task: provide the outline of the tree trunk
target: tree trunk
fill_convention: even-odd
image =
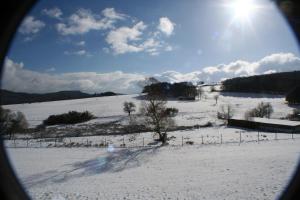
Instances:
[[[162,145],[165,145],[167,142],[167,133],[162,133],[160,136],[160,140],[162,143]]]

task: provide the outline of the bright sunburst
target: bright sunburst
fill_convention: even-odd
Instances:
[[[257,6],[253,0],[234,0],[229,3],[228,6],[229,7],[231,12],[233,15],[233,21],[236,22],[242,23],[249,22],[250,19],[253,15],[257,7]]]

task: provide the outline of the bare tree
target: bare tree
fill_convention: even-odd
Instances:
[[[21,112],[11,112],[10,110],[6,109],[0,108],[0,112],[1,134],[9,134],[9,138],[12,139],[12,136],[16,133],[22,131],[27,128],[28,128],[28,123],[23,113]]]
[[[166,144],[167,140],[167,132],[170,128],[174,126],[175,124],[174,120],[171,118],[173,117],[177,114],[178,110],[173,108],[167,108],[166,105],[167,102],[165,97],[161,94],[153,92],[149,92],[146,98],[146,101],[142,103],[140,110],[142,116],[144,116],[145,121],[148,126],[159,136],[159,140],[161,141],[163,145]]]
[[[217,116],[219,120],[220,119],[227,120],[232,118],[234,114],[234,110],[232,106],[233,105],[227,104],[229,105],[223,105],[220,107],[220,111],[217,112]]]
[[[216,104],[215,102],[216,106],[219,98],[219,95],[215,95],[214,98],[216,102]]]
[[[126,114],[127,112],[129,117],[130,117],[132,112],[135,112],[136,105],[132,102],[124,102],[123,106],[123,110]]]
[[[198,98],[201,99],[204,93],[204,91],[202,87],[199,87],[197,90]]]

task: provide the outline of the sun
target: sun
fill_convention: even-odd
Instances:
[[[256,8],[256,6],[253,0],[233,0],[235,1],[231,1],[228,6],[229,6],[230,10],[233,15],[233,20],[242,23],[248,21],[252,16]]]

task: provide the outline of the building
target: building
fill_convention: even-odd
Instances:
[[[296,121],[284,120],[277,119],[259,118],[252,118],[249,120],[232,118],[228,120],[228,125],[230,126],[234,126],[259,130],[265,131],[276,132],[296,133],[300,133],[300,121]]]

